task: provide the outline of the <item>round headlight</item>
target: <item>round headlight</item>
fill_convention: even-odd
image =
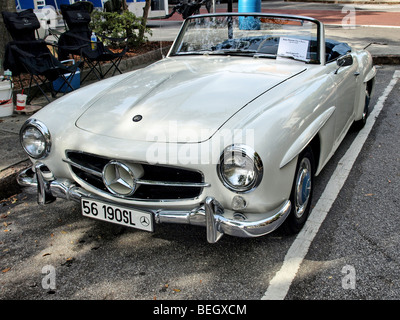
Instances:
[[[51,145],[50,134],[46,126],[42,123],[34,119],[29,119],[22,127],[20,133],[20,140],[23,147],[30,157],[37,159],[41,159],[45,157],[49,154]]]
[[[263,173],[263,166],[260,156],[252,149],[245,145],[231,145],[225,149],[220,158],[220,163],[217,170],[220,178],[224,185],[229,189],[236,192],[242,193],[250,191],[257,187],[261,181]]]

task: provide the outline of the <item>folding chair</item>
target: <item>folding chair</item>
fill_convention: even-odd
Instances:
[[[3,67],[12,71],[14,77],[18,75],[22,89],[23,85],[21,75],[25,73],[30,75],[29,83],[27,104],[29,104],[39,91],[41,92],[48,102],[51,102],[46,93],[46,87],[53,98],[64,88],[68,87],[70,91],[74,89],[70,84],[81,63],[74,64],[73,66],[67,66],[54,57],[51,53],[46,42],[40,39],[36,39],[35,34],[39,28],[40,24],[32,9],[28,9],[20,12],[2,12],[4,23],[13,40],[6,45]],[[62,79],[62,86],[57,90],[53,89],[52,82],[58,79]],[[35,94],[31,94],[31,89],[34,84],[39,90]],[[69,91],[65,89],[64,93]]]
[[[85,1],[80,1],[70,5],[61,5],[60,9],[68,29],[66,32],[60,35],[58,44],[59,46],[59,55],[60,59],[66,59],[70,55],[80,55],[90,70],[81,81],[81,84],[92,72],[98,80],[103,79],[113,69],[113,76],[117,71],[122,74],[119,65],[128,48],[126,39],[124,39],[126,44],[121,52],[114,53],[101,41],[97,40],[95,44],[91,41],[92,31],[89,26],[91,19],[91,13],[93,10],[93,3]],[[110,65],[104,73],[101,64],[109,61]],[[102,36],[102,38],[118,41],[123,39],[115,39]]]

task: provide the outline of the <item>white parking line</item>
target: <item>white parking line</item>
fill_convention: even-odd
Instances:
[[[356,159],[384,105],[385,101],[400,77],[400,70],[396,70],[390,82],[378,100],[372,111],[364,128],[360,131],[348,150],[339,162],[324,191],[310,215],[305,225],[289,249],[285,257],[281,268],[270,282],[269,286],[261,300],[283,300],[286,296],[292,282],[295,277],[302,262],[308,251],[309,247],[345,182]]]

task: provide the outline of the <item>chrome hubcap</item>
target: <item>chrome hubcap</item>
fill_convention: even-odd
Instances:
[[[363,113],[362,115],[362,119],[365,123],[366,122],[367,116],[368,111],[367,108],[365,108]]]
[[[310,198],[312,186],[311,175],[311,164],[309,158],[304,158],[301,162],[298,170],[296,179],[295,198],[295,214],[298,219],[303,215],[306,210]]]

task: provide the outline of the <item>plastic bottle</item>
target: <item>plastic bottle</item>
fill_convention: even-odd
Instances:
[[[94,32],[92,32],[91,39],[91,48],[92,50],[96,50],[97,48],[97,38]]]
[[[8,69],[5,71],[4,72],[4,80],[11,80],[12,76],[12,72]]]

